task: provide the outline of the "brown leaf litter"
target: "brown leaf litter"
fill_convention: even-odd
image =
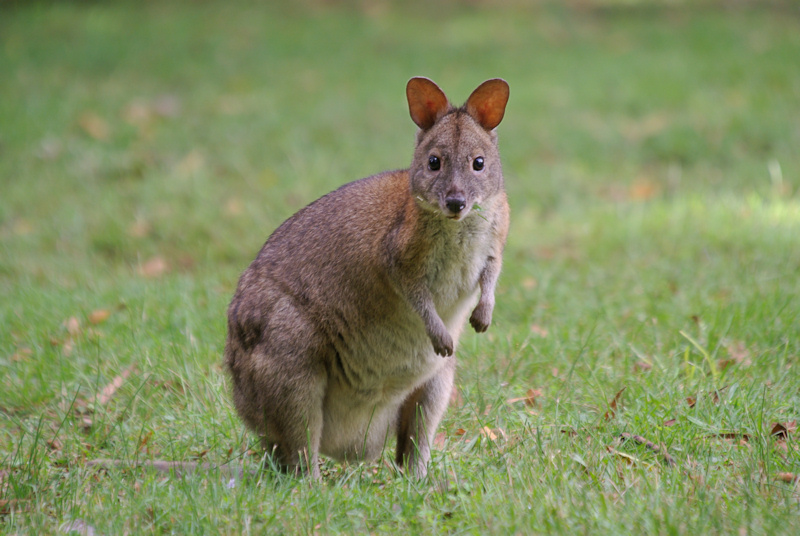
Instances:
[[[608,407],[609,407],[608,411],[605,413],[604,418],[605,420],[609,420],[615,417],[618,404],[622,394],[628,386],[624,386],[618,391],[614,397],[609,403]]]

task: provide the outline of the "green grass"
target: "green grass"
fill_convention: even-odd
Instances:
[[[794,534],[800,526],[800,485],[778,479],[780,473],[800,474],[798,433],[791,429],[785,442],[771,436],[772,424],[796,421],[800,411],[800,22],[796,8],[637,7],[626,2],[583,2],[580,10],[545,4],[443,3],[439,6],[307,2],[297,7],[172,1],[154,3],[20,3],[0,11],[0,502],[0,533],[51,533],[82,523],[100,533],[306,533],[405,532],[655,534]],[[459,346],[459,400],[448,409],[428,479],[416,483],[396,474],[384,463],[346,467],[327,462],[320,484],[269,472],[231,487],[219,476],[168,477],[135,469],[90,470],[85,463],[96,458],[228,461],[259,465],[256,442],[235,416],[221,363],[227,306],[239,275],[273,229],[293,212],[342,183],[410,163],[414,131],[404,100],[404,84],[413,75],[430,76],[459,104],[485,78],[503,76],[511,85],[511,100],[499,132],[513,217],[493,326],[487,335],[467,334]],[[638,434],[669,451],[676,465],[641,444],[617,440],[622,433]],[[119,387],[107,401],[95,397],[125,372]],[[540,392],[533,407],[516,401],[531,388]],[[613,416],[605,417],[611,400],[624,387]],[[108,311],[106,321],[91,323],[95,311]]]

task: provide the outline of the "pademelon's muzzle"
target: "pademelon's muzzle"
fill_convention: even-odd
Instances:
[[[463,193],[457,192],[449,193],[442,201],[442,207],[443,211],[448,218],[455,220],[461,220],[469,211],[466,197]]]
[[[450,212],[454,215],[460,214],[462,210],[466,207],[466,201],[464,197],[460,195],[456,195],[454,196],[450,196],[445,199],[445,205]]]

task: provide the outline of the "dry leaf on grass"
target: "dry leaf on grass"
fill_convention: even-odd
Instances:
[[[177,383],[171,380],[166,380],[162,381],[158,380],[152,380],[153,386],[158,387],[180,396],[185,395],[186,391],[183,383]]]
[[[28,361],[32,354],[33,353],[31,349],[26,347],[21,347],[23,348],[18,348],[16,352],[10,358],[11,362],[19,362]]]
[[[781,472],[777,474],[775,478],[783,482],[789,483],[800,482],[800,475],[795,473],[787,472]]]
[[[49,340],[52,346],[61,346],[64,355],[69,356],[73,351],[75,343],[75,339],[80,336],[82,329],[80,322],[77,317],[73,316],[64,321],[63,325],[68,335],[62,339],[58,337],[53,337]]]
[[[731,359],[736,363],[740,363],[748,367],[752,362],[750,358],[750,352],[743,341],[731,341],[726,344],[725,347]]]
[[[647,116],[632,118],[626,118],[620,127],[620,131],[627,141],[639,142],[649,137],[651,137],[665,130],[672,123],[673,119],[667,112],[651,112]]]
[[[11,229],[12,233],[17,236],[25,236],[33,233],[35,229],[33,225],[29,221],[20,218],[15,221]]]
[[[129,236],[136,238],[143,238],[148,236],[152,231],[152,225],[147,221],[140,219],[138,219],[128,227],[127,231]]]
[[[146,452],[149,453],[149,449],[148,444],[155,431],[151,430],[141,438],[139,442],[137,450],[141,451],[144,448],[146,448]]]
[[[652,199],[661,193],[661,185],[649,177],[643,176],[636,179],[631,185],[629,191],[629,199],[636,201],[644,201]]]
[[[105,322],[111,315],[111,311],[107,309],[98,309],[90,313],[88,317],[88,321],[92,324],[96,325]]]
[[[677,420],[675,419],[669,419],[663,423],[663,426],[668,427],[675,425],[677,422]]]
[[[134,126],[144,127],[149,125],[153,118],[153,111],[146,101],[139,99],[135,99],[126,105],[123,109],[120,114],[123,120]]]
[[[713,404],[719,404],[721,394],[730,386],[725,386],[709,393],[711,397]],[[700,396],[699,394],[695,396],[690,396],[685,399],[687,403],[690,408],[694,408]]]
[[[135,369],[135,365],[132,365],[121,373],[121,374],[113,379],[110,383],[105,386],[101,392],[96,396],[95,401],[96,404],[101,406],[106,405],[125,381]]]
[[[239,198],[235,197],[230,197],[226,202],[224,208],[225,214],[229,216],[233,217],[241,215],[244,211],[244,204]]]
[[[0,515],[4,516],[10,514],[12,511],[17,512],[24,512],[30,510],[30,501],[23,499],[2,499],[0,502]]]
[[[795,419],[794,421],[782,423],[778,422],[772,424],[770,434],[770,436],[775,437],[780,440],[784,441],[788,439],[789,435],[794,432],[797,428],[797,422]]]
[[[183,159],[175,166],[175,170],[176,174],[184,178],[190,177],[201,170],[205,166],[206,162],[205,158],[202,152],[196,149],[194,149],[185,155]]]
[[[501,438],[506,439],[506,435],[504,431],[500,428],[494,429],[489,428],[488,426],[484,426],[480,431],[481,435],[493,441],[497,441],[498,437],[503,437]]]
[[[150,278],[157,278],[162,276],[168,272],[170,268],[166,260],[159,256],[149,258],[138,270],[140,275]]]
[[[652,364],[642,361],[638,362],[636,362],[633,366],[635,372],[640,372],[647,371],[651,369],[652,369]]]
[[[530,327],[531,332],[541,338],[545,338],[547,337],[549,333],[547,329],[537,324],[532,324]]]
[[[536,405],[536,399],[542,397],[543,393],[538,389],[529,389],[526,393],[525,397],[514,398],[507,400],[507,403],[512,404],[520,402],[524,402],[528,406],[532,407]]]
[[[109,138],[111,130],[106,121],[96,113],[92,112],[83,113],[78,120],[78,124],[83,131],[92,138],[99,141],[105,141]]]
[[[751,438],[748,433],[740,432],[720,432],[722,433],[713,434],[707,437],[724,439],[727,440],[737,441],[741,444],[745,444],[749,442]]]
[[[80,419],[80,420],[79,424],[81,429],[84,433],[88,433],[91,429],[93,425],[93,422],[91,418],[85,416]]]
[[[181,101],[177,96],[171,95],[162,95],[151,101],[139,98],[133,100],[126,105],[120,113],[121,117],[131,125],[141,127],[148,127],[157,117],[176,117],[181,112]]]
[[[191,270],[194,266],[196,262],[192,256],[188,254],[183,254],[177,259],[177,263],[179,267],[183,270]]]
[[[74,337],[80,334],[81,330],[80,322],[77,318],[73,316],[68,319],[63,323],[67,331],[70,336]]]
[[[629,465],[635,465],[641,461],[637,458],[628,454],[622,452],[610,446],[606,447],[607,452],[615,455],[621,458]]]
[[[605,420],[609,420],[615,417],[618,403],[620,399],[623,392],[627,387],[625,386],[620,389],[609,403],[609,407],[608,411],[604,415]]]
[[[712,401],[715,405],[719,403],[722,392],[728,388],[728,386],[726,386],[714,391],[711,393]]]

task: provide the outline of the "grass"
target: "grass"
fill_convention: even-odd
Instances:
[[[651,7],[617,2],[583,3],[580,10],[549,4],[443,3],[437,6],[306,2],[299,7],[174,1],[154,3],[32,3],[7,7],[0,18],[0,345],[0,533],[39,533],[92,529],[99,533],[318,533],[393,532],[681,534],[690,533],[794,534],[800,525],[800,452],[792,423],[800,412],[800,83],[800,23],[796,8]],[[494,324],[487,335],[467,334],[459,347],[458,399],[444,419],[429,478],[419,483],[396,475],[386,463],[344,466],[326,463],[320,485],[270,471],[234,484],[211,473],[180,478],[123,468],[98,471],[86,467],[93,458],[242,461],[249,467],[260,464],[256,443],[235,416],[221,363],[226,307],[239,276],[270,232],[295,210],[346,181],[409,164],[414,132],[404,101],[403,86],[412,75],[432,76],[457,103],[484,79],[502,75],[512,87],[509,107],[499,132],[513,215]],[[644,445],[618,439],[622,433],[637,434],[670,453],[675,465]],[[775,422],[786,425],[787,433],[773,436]]]

